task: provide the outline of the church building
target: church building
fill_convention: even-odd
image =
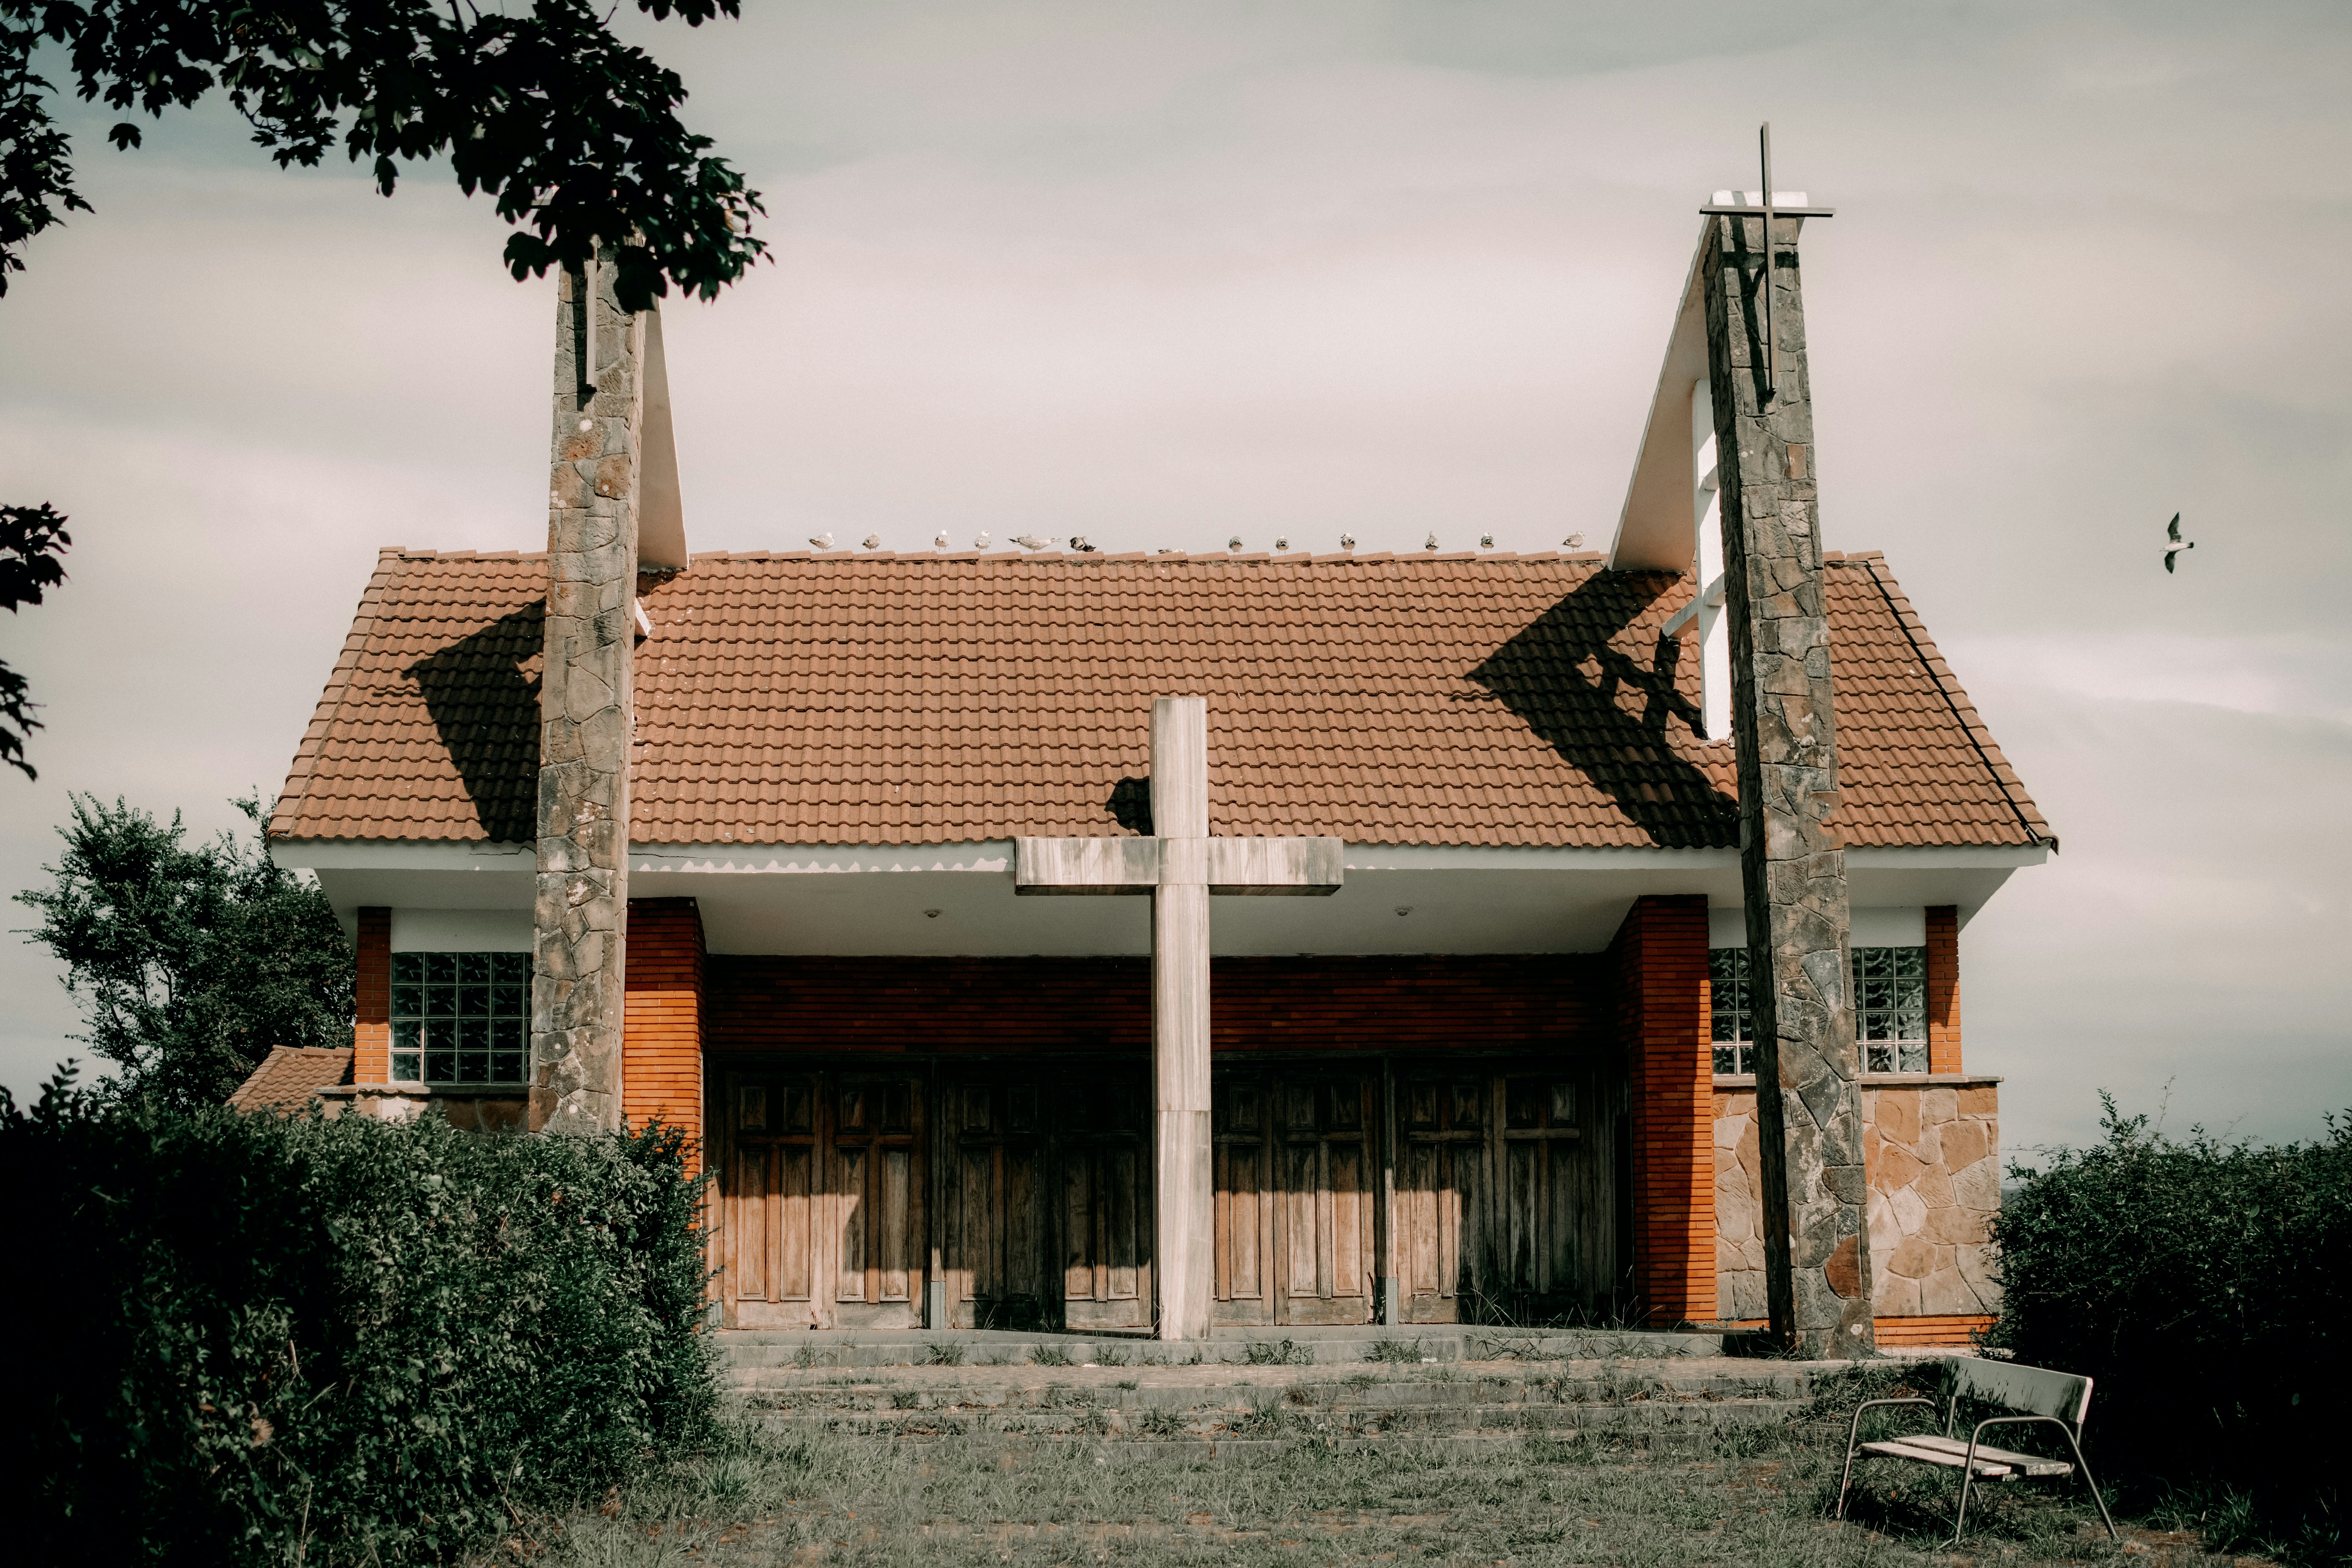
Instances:
[[[1878,552],[1822,549],[1796,254],[1802,196],[1720,192],[1709,205],[1623,510],[1606,550],[1541,552],[688,552],[656,313],[621,310],[608,263],[567,274],[559,297],[549,550],[503,554],[383,549],[268,827],[278,862],[312,869],[354,937],[359,995],[351,1072],[322,1095],[333,1110],[552,1131],[662,1121],[687,1130],[713,1180],[709,1225],[720,1321],[754,1328],[1051,1328],[1195,1338],[1219,1328],[1345,1323],[1764,1322],[1827,1349],[1958,1341],[1999,1310],[1985,1244],[2000,1186],[1996,1081],[1966,1067],[1960,1006],[1966,926],[2014,870],[2043,862],[2057,843]]]

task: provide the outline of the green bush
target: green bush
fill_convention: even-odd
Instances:
[[[2011,1167],[2023,1184],[2007,1198],[1996,1226],[2005,1306],[1990,1342],[2025,1361],[2096,1378],[2086,1443],[2101,1479],[2148,1493],[2160,1487],[2245,1494],[2288,1530],[2335,1530],[2344,1521],[2339,1436],[2352,1386],[2347,1363],[2347,1313],[2352,1307],[2352,1122],[2328,1121],[2328,1136],[2312,1143],[2266,1147],[2221,1142],[2198,1130],[2182,1141],[2150,1131],[2146,1117],[2124,1119],[2108,1100],[2102,1143],[2060,1152],[2040,1172]]]
[[[704,1317],[698,1182],[686,1173],[681,1134],[663,1128],[600,1138],[459,1133],[436,1116],[404,1123],[106,1106],[59,1079],[27,1114],[0,1090],[0,1183],[15,1281],[6,1294],[23,1454],[14,1531],[32,1535],[40,1560],[342,1563],[444,1559],[507,1526],[509,1503],[546,1506],[593,1495],[709,1430],[718,1392]]]

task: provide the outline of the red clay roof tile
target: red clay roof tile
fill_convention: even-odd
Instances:
[[[1663,644],[1657,630],[1690,595],[1688,578],[1605,572],[1599,555],[1196,556],[708,554],[642,588],[654,635],[640,644],[632,839],[655,843],[919,843],[1118,831],[1108,802],[1118,779],[1146,773],[1150,699],[1180,692],[1209,698],[1213,820],[1259,832],[1337,834],[1357,842],[1550,846],[1727,846],[1738,842],[1729,745],[1699,738],[1697,647]],[[525,841],[532,836],[544,556],[461,556],[385,551],[291,770],[271,832],[285,837]],[[2016,845],[2048,831],[1878,556],[1829,557],[1826,569],[1847,842],[1853,845]]]

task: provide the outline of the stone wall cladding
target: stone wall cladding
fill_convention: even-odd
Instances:
[[[531,1107],[533,1127],[583,1130],[615,1127],[620,1121],[630,752],[633,731],[636,521],[645,327],[641,317],[619,310],[610,261],[592,274],[563,271],[559,294],[538,784]],[[582,386],[578,353],[583,331],[594,336],[597,384]]]
[[[1966,1079],[1948,1082],[1864,1081],[1864,1160],[1869,1185],[1868,1221],[1874,1264],[1873,1312],[1884,1320],[1948,1319],[1979,1324],[1999,1314],[2000,1299],[1993,1278],[1990,1225],[2000,1204],[1997,1080]],[[1714,1091],[1715,1200],[1718,1299],[1725,1320],[1749,1321],[1766,1316],[1760,1189],[1760,1158],[1754,1088],[1719,1086]]]
[[[703,993],[705,949],[698,906],[692,899],[632,900],[628,906],[627,960],[622,1071],[623,1116],[627,1124],[639,1127],[656,1120],[685,1131],[695,1145],[689,1165],[698,1170],[703,1126]]]
[[[1759,1079],[1769,1089],[1759,1105],[1769,1319],[1795,1353],[1812,1358],[1866,1354],[1873,1347],[1872,1271],[1862,1146],[1861,1061],[1849,993],[1849,913],[1842,837],[1831,822],[1840,805],[1829,626],[1818,513],[1817,470],[1796,243],[1801,219],[1766,222],[1761,215],[1715,219],[1702,255],[1720,497],[1743,869]],[[1766,376],[1766,331],[1781,348],[1778,391]]]
[[[1616,1023],[1629,1070],[1634,1284],[1647,1321],[1659,1325],[1713,1320],[1717,1314],[1715,1189],[1707,1141],[1712,1103],[1708,999],[1706,899],[1699,896],[1639,898],[1608,950],[1616,995]]]

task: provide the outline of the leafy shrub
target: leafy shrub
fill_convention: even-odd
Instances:
[[[0,1089],[0,1188],[15,1280],[5,1309],[21,1393],[15,1413],[29,1468],[18,1473],[17,1537],[32,1536],[32,1560],[341,1563],[443,1558],[479,1542],[510,1518],[509,1504],[560,1505],[617,1482],[645,1459],[703,1436],[718,1397],[704,1311],[698,1181],[686,1174],[682,1134],[662,1128],[598,1138],[458,1133],[437,1117],[404,1123],[106,1106],[59,1078],[27,1114]]]
[[[1990,1340],[2026,1363],[2093,1375],[2097,1381],[2087,1439],[2100,1479],[2142,1489],[2159,1484],[2242,1489],[2280,1521],[2343,1520],[2336,1431],[2351,1394],[2346,1314],[2352,1310],[2352,1121],[2328,1121],[2328,1136],[2311,1143],[2265,1147],[2220,1142],[2199,1130],[2181,1141],[2149,1131],[2147,1117],[2123,1118],[2108,1100],[2102,1143],[2059,1152],[2045,1171],[2011,1170],[2024,1184],[2007,1198],[1997,1224],[2005,1311]]]

